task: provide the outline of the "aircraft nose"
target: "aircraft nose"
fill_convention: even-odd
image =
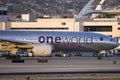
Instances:
[[[117,48],[120,44],[118,42],[115,43],[115,44]]]
[[[109,38],[108,41],[109,44],[107,46],[109,49],[113,49],[118,47],[119,45],[118,41],[112,38]]]
[[[112,42],[115,48],[119,46],[119,45],[118,41],[114,41]]]

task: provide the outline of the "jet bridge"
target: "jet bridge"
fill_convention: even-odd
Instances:
[[[120,8],[115,7],[117,8],[110,8],[102,9],[102,4],[103,4],[105,0],[101,0],[99,4],[96,8],[97,9],[91,9],[92,4],[96,1],[94,0],[90,0],[80,12],[76,18],[77,21],[81,21],[82,17],[89,14],[99,13],[100,14],[106,13],[111,14],[120,14]]]

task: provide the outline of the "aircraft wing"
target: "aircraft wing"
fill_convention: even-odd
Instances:
[[[39,45],[38,44],[33,42],[34,43],[27,41],[23,41],[11,39],[0,39],[0,51],[6,51],[13,55],[17,55],[15,54],[19,51],[26,51],[30,53],[33,53],[35,57],[36,56],[49,56],[50,55],[52,50],[52,46],[47,44],[43,44]],[[46,49],[47,47],[47,51]]]
[[[32,49],[33,46],[30,44],[34,44],[33,43],[25,41],[14,40],[10,39],[2,39],[4,38],[0,39],[0,51],[7,51],[13,54],[13,55],[16,54],[17,51],[19,50],[23,50]]]
[[[0,45],[1,45],[1,48],[0,51],[2,51],[2,50],[5,51],[5,47],[6,49],[14,49],[14,48],[18,48],[18,49],[29,49],[29,48],[32,48],[32,45],[31,44],[33,44],[32,42],[28,42],[28,41],[19,41],[19,40],[12,40],[12,39],[0,39]],[[34,44],[36,44],[34,43]],[[2,48],[3,47],[3,48]]]

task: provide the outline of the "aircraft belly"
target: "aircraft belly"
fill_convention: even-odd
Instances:
[[[69,51],[74,52],[78,51],[83,52],[97,52],[103,50],[110,50],[110,47],[112,50],[113,46],[114,45],[109,44],[101,43],[91,43],[93,44],[89,43],[82,43],[78,44],[76,43],[72,44],[74,43],[62,43],[60,44],[55,44],[55,47],[53,51]]]
[[[53,50],[58,51],[69,51],[74,52],[78,51],[85,52],[98,51],[92,46],[94,45],[90,45],[88,42],[86,47],[86,44],[83,43],[79,44],[75,43],[77,44],[73,43],[75,44],[71,43],[68,43],[64,44],[66,43],[63,44],[55,45],[55,49]]]

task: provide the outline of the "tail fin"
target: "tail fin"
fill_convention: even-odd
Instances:
[[[76,20],[80,20],[81,17],[85,15],[93,12],[93,10],[91,8],[92,3],[96,0],[90,0],[80,12],[77,17]]]

